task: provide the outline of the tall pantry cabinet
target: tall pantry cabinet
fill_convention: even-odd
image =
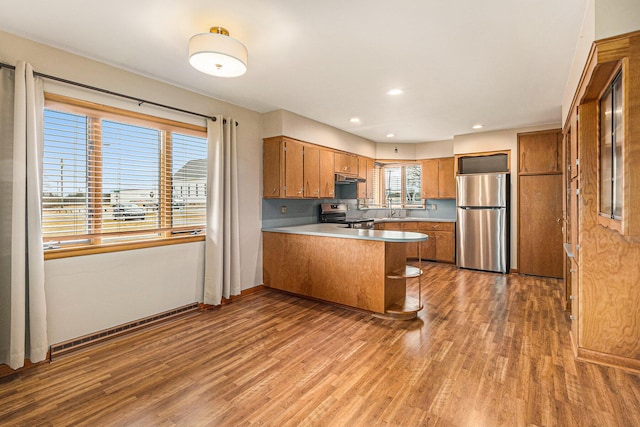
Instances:
[[[565,170],[564,220],[566,264],[564,275],[567,284],[565,298],[570,310],[572,340],[576,356],[589,361],[640,370],[640,251],[640,31],[597,41],[593,45],[564,127],[563,147]]]

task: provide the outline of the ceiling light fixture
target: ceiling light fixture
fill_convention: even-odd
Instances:
[[[472,128],[475,129],[479,129],[483,128],[483,125],[481,124],[475,124],[477,125],[473,125]]]
[[[203,33],[195,35],[189,40],[189,61],[192,66],[199,71],[211,75],[221,77],[236,77],[242,75],[246,72],[248,55],[246,47],[239,41],[229,36],[229,32],[225,28],[219,27],[211,27],[209,33]]]
[[[385,136],[388,138],[392,138],[395,137],[395,134],[391,133],[389,133]]]
[[[405,92],[401,89],[392,89],[388,91],[387,90],[387,95],[391,95],[391,96],[403,94]]]
[[[353,123],[360,123],[360,119],[356,117],[354,117],[350,119],[350,122]]]

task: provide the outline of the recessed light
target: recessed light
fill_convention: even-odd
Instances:
[[[354,117],[350,119],[350,122],[353,123],[360,123],[361,120],[359,118],[355,117]]]
[[[392,89],[388,91],[387,90],[387,95],[391,95],[391,96],[403,94],[405,92],[401,89],[397,88],[396,89]]]
[[[483,128],[483,125],[481,124],[477,124],[471,127],[474,129],[479,129]]]
[[[391,133],[389,133],[385,136],[388,138],[392,138],[395,137],[395,134]]]

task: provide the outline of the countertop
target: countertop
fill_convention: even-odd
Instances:
[[[389,217],[385,218],[374,218],[374,223],[391,222],[434,222],[451,223],[455,223],[456,219],[432,218],[408,217]]]
[[[269,232],[285,233],[340,238],[381,241],[390,242],[399,242],[403,243],[426,241],[429,237],[424,234],[415,232],[393,231],[381,230],[344,228],[344,225],[325,223],[320,223],[316,224],[312,224],[293,226],[281,227],[263,228],[262,231]]]

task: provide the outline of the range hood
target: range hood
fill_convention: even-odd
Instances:
[[[363,183],[367,181],[363,178],[352,176],[348,176],[340,174],[335,174],[335,184],[340,185],[350,184],[355,183]]]

